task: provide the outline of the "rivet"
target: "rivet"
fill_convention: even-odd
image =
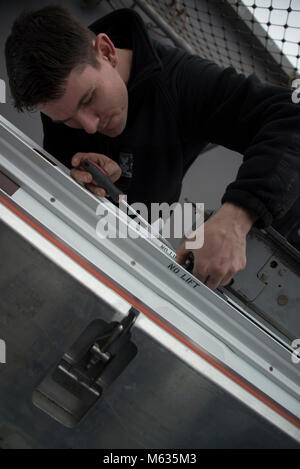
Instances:
[[[286,273],[286,269],[283,269],[283,268],[279,270],[278,273],[281,277],[282,276]]]
[[[288,297],[285,295],[279,295],[277,299],[277,303],[282,306],[287,304],[288,302]]]

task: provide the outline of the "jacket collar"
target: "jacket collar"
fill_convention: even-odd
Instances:
[[[108,35],[116,47],[123,48],[128,48],[133,50],[133,55],[132,66],[129,80],[127,86],[129,92],[142,82],[150,77],[158,71],[162,69],[162,64],[154,48],[142,18],[133,10],[127,8],[116,10],[92,23],[89,27],[95,34],[104,33]]]

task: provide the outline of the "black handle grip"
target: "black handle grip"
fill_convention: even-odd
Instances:
[[[90,173],[93,177],[93,183],[101,188],[105,189],[107,193],[115,202],[119,202],[120,197],[123,193],[111,180],[107,172],[96,163],[88,159],[82,160],[81,169],[82,169]]]

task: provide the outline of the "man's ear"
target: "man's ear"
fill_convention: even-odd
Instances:
[[[109,60],[111,64],[115,67],[117,65],[118,59],[116,49],[113,43],[107,35],[103,33],[99,33],[95,38],[94,42],[93,40],[94,48],[95,52],[98,58],[104,60]]]

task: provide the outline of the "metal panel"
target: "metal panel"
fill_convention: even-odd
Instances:
[[[0,228],[0,251],[2,268],[0,272],[0,335],[6,338],[8,355],[6,365],[0,365],[0,447],[5,448],[206,448],[300,448],[298,444],[285,434],[213,382],[217,371],[203,361],[203,374],[196,371],[198,356],[176,339],[172,342],[167,332],[142,313],[138,319],[139,326],[133,329],[133,339],[138,348],[138,355],[77,428],[71,430],[62,426],[32,404],[32,392],[55,362],[72,342],[90,322],[99,317],[109,322],[112,318],[114,307],[126,313],[129,304],[121,298],[119,304],[113,303],[114,291],[106,298],[111,304],[110,309],[100,296],[105,296],[105,287],[92,276],[88,284],[95,293],[83,286],[90,275],[77,265],[81,273],[76,280],[34,248],[18,234],[1,223]],[[65,256],[63,262],[68,270],[72,261]],[[224,387],[230,380],[224,376]]]
[[[129,220],[111,204],[90,194],[67,175],[65,169],[48,154],[43,158],[44,150],[37,146],[1,117],[0,147],[0,170],[20,186],[12,197],[0,195],[1,207],[1,218],[72,275],[78,278],[78,265],[113,290],[137,308],[149,319],[143,326],[148,335],[155,337],[155,323],[168,332],[168,339],[163,345],[171,350],[187,364],[225,389],[296,439],[300,439],[299,424],[300,409],[299,404],[300,371],[291,361],[292,347],[251,317],[247,312],[227,300],[226,296],[212,292],[189,274],[167,254],[161,242],[143,237],[143,230],[138,231],[130,222],[130,233],[135,231],[136,239],[100,239],[96,232],[97,218],[96,213],[99,203],[111,212],[121,225],[127,226]],[[72,258],[73,264],[65,262],[66,257]],[[139,328],[141,323],[139,318],[135,327]],[[50,163],[49,159],[55,162],[56,166]],[[191,282],[185,282],[189,275]],[[77,266],[73,269],[74,261]]]

